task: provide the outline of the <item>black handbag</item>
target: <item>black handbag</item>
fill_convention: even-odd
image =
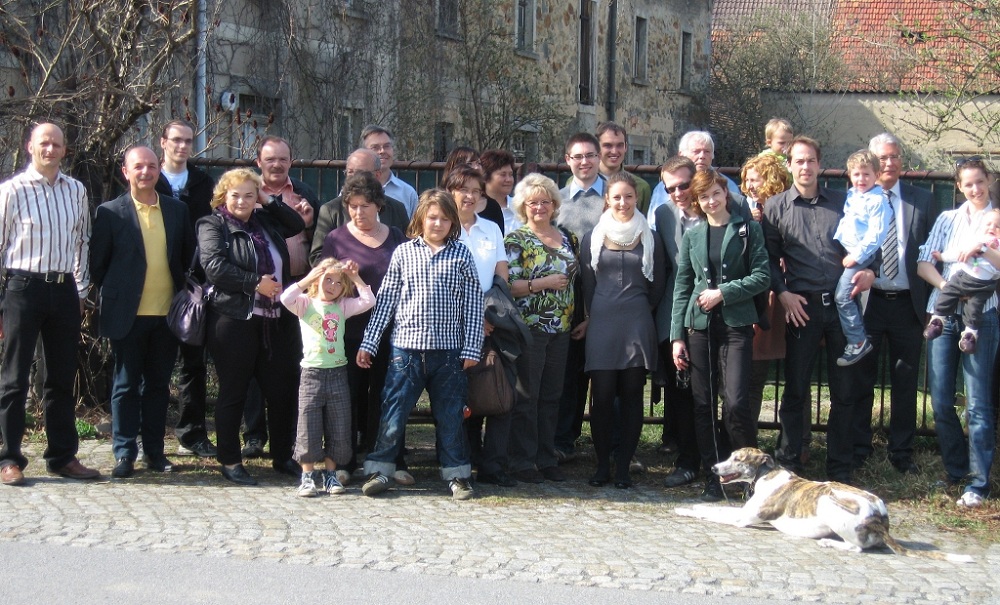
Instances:
[[[473,416],[490,416],[503,414],[512,410],[515,397],[514,388],[509,379],[500,355],[491,339],[487,337],[484,341],[481,359],[478,364],[465,370],[468,378],[468,406]]]
[[[183,343],[194,346],[201,346],[205,344],[207,317],[207,298],[210,288],[198,281],[194,276],[194,272],[198,257],[198,251],[196,250],[191,266],[186,273],[184,287],[175,294],[171,302],[166,319],[168,326],[177,338]]]

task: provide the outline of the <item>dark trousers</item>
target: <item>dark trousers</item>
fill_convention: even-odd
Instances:
[[[242,462],[239,430],[251,377],[255,378],[267,404],[267,417],[271,443],[271,456],[277,464],[291,459],[297,418],[297,396],[299,384],[299,363],[302,353],[298,327],[294,315],[285,311],[276,319],[265,319],[255,315],[247,320],[239,320],[220,315],[209,310],[207,348],[215,362],[219,380],[219,398],[215,409],[219,463],[231,465]]]
[[[559,461],[556,457],[554,441],[565,372],[566,361],[570,338],[568,333],[552,334],[533,330],[531,346],[517,359],[517,379],[515,404],[511,414],[509,442],[510,470],[514,472],[555,466]]]
[[[262,445],[268,442],[268,425],[265,400],[259,385],[256,379],[251,379],[247,390],[243,413],[243,423],[244,429],[243,436],[244,442],[254,439],[259,441]]]
[[[800,457],[803,449],[804,411],[812,399],[812,374],[819,351],[820,342],[825,339],[827,370],[830,388],[831,405],[828,422],[827,443],[827,476],[840,480],[848,478],[853,466],[853,433],[852,429],[855,395],[852,389],[850,371],[836,365],[836,360],[842,353],[846,343],[832,294],[799,293],[807,299],[804,309],[809,318],[805,326],[797,327],[789,323],[786,327],[785,385],[779,415],[781,426],[779,447],[776,453],[780,462],[794,469],[801,468]]]
[[[46,368],[42,394],[45,426],[48,443],[43,455],[50,470],[61,468],[75,458],[78,448],[78,436],[75,423],[75,401],[73,390],[77,367],[77,351],[81,328],[80,303],[75,283],[71,278],[59,284],[21,276],[10,276],[6,281],[6,294],[2,304],[5,337],[0,365],[0,432],[4,441],[0,450],[0,465],[15,464],[24,469],[28,462],[21,449],[25,428],[25,408],[32,362],[39,336]]]
[[[917,421],[917,395],[920,356],[924,345],[922,317],[918,318],[908,292],[893,295],[893,300],[873,292],[869,297],[864,317],[866,330],[874,348],[872,352],[849,369],[852,381],[858,386],[858,396],[854,411],[854,435],[853,448],[854,456],[860,459],[867,458],[872,452],[872,414],[880,351],[884,341],[888,343],[891,388],[888,449],[889,459],[899,464],[911,461]]]
[[[135,318],[132,327],[125,337],[110,341],[114,362],[113,386],[111,399],[112,419],[112,445],[114,458],[136,460],[138,453],[137,439],[141,434],[144,454],[153,459],[162,457],[164,450],[164,438],[169,397],[169,383],[177,352],[177,340],[167,325],[165,316],[140,316]]]
[[[677,382],[677,371],[672,361],[672,343],[665,341],[661,346],[661,361],[666,364],[666,370],[663,377],[665,382],[663,401],[665,417],[670,416],[675,429],[678,456],[674,463],[675,467],[696,472],[700,465],[701,458],[697,439],[695,433],[694,408],[694,402],[690,385],[686,388],[680,388]]]
[[[189,447],[207,438],[206,419],[206,391],[207,369],[205,347],[179,343],[180,369],[177,382],[179,409],[179,416],[175,430],[175,435],[182,446]]]
[[[575,443],[582,433],[582,426],[586,408],[589,377],[584,370],[585,364],[585,348],[586,338],[578,340],[570,340],[567,353],[562,395],[559,402],[555,439],[555,448],[561,451],[569,453],[573,452],[575,448]]]
[[[953,314],[963,298],[968,298],[963,307],[962,319],[964,326],[968,329],[978,330],[984,306],[997,290],[997,280],[984,280],[976,278],[964,272],[960,272],[952,276],[941,291],[935,303],[934,314],[944,316]]]
[[[590,372],[593,401],[591,412],[591,429],[598,466],[598,474],[606,474],[610,469],[610,458],[613,446],[615,415],[615,402],[617,397],[620,420],[620,441],[615,452],[616,469],[615,474],[616,480],[624,480],[628,478],[630,460],[635,454],[642,428],[644,411],[643,396],[647,371],[643,366],[619,370],[595,370]]]
[[[691,367],[691,390],[694,400],[694,427],[703,470],[711,476],[711,466],[728,457],[733,449],[757,446],[756,426],[752,418],[749,397],[749,382],[751,366],[753,333],[752,326],[734,327],[727,326],[719,315],[715,315],[707,330],[691,330],[687,336]],[[723,404],[721,422],[718,413],[718,398],[721,394]]]

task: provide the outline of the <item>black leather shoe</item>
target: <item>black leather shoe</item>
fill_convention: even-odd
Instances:
[[[498,471],[497,473],[478,473],[476,480],[477,483],[492,484],[501,487],[512,487],[516,486],[518,482],[502,471]]]
[[[705,487],[700,497],[701,500],[705,502],[716,502],[721,501],[725,498],[721,484],[717,478],[713,479],[710,479],[706,482]]]
[[[257,485],[257,481],[250,475],[242,464],[237,464],[236,466],[230,469],[226,465],[222,465],[221,470],[223,476],[228,480],[239,485],[248,486],[252,486]]]
[[[566,481],[566,475],[556,466],[551,466],[540,469],[539,471],[546,480],[556,482],[562,482]]]
[[[302,470],[300,465],[293,460],[289,459],[284,461],[276,461],[272,463],[272,467],[277,473],[296,477],[297,478],[301,477]]]
[[[633,484],[629,478],[620,478],[615,480],[615,487],[622,490],[631,488]]]
[[[606,472],[601,472],[599,471],[588,480],[588,484],[594,487],[601,487],[607,484],[610,480],[610,475]]]
[[[241,454],[244,459],[251,458],[265,458],[264,446],[264,442],[258,439],[251,438],[246,440],[245,444],[241,451]]]
[[[159,456],[144,456],[144,462],[147,469],[157,472],[164,473],[172,472],[174,468],[173,463],[163,455]]]
[[[116,465],[113,469],[111,474],[113,478],[128,478],[134,475],[134,460],[127,458],[122,458],[118,460]]]

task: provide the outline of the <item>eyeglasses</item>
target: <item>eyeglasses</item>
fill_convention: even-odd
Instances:
[[[686,181],[688,182],[683,182],[676,185],[672,187],[665,187],[668,194],[672,194],[678,191],[687,191],[691,185],[691,181]]]
[[[481,189],[471,189],[462,187],[456,191],[463,196],[467,196],[478,197],[481,195],[482,191]]]
[[[901,160],[901,154],[888,154],[884,155],[878,156],[878,159],[883,163],[887,162],[891,160]]]
[[[546,199],[547,200],[541,200],[529,201],[524,204],[530,208],[538,208],[544,206],[552,206],[554,201]]]
[[[597,153],[587,153],[585,154],[580,154],[569,156],[567,156],[569,160],[576,162],[581,162],[585,160],[594,160],[599,157]]]
[[[368,145],[368,149],[374,152],[378,153],[384,151],[388,151],[392,150],[393,146],[391,142],[381,145],[374,144],[369,146]]]

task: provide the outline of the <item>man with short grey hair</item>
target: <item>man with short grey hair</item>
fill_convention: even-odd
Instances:
[[[394,142],[392,134],[388,129],[377,125],[368,125],[363,130],[360,137],[361,147],[368,149],[376,153],[381,160],[383,172],[381,182],[386,196],[402,202],[406,209],[408,217],[412,217],[418,202],[418,197],[415,189],[397,176],[391,171],[394,160]]]
[[[874,348],[873,352],[851,369],[859,389],[859,398],[854,407],[854,466],[859,469],[873,450],[871,422],[874,392],[880,349],[884,339],[888,344],[891,387],[888,446],[888,457],[895,468],[902,473],[917,473],[918,469],[913,460],[913,443],[916,435],[918,374],[929,291],[929,284],[917,274],[917,260],[920,245],[926,241],[936,218],[933,197],[929,191],[899,181],[904,162],[902,147],[898,139],[887,132],[871,138],[869,150],[878,157],[881,165],[879,183],[889,199],[892,209],[890,229],[882,248],[882,268],[871,289],[864,315],[865,329]]]
[[[709,133],[705,131],[691,131],[682,136],[678,144],[678,154],[692,159],[698,171],[710,169],[714,160],[715,150],[714,141]],[[745,198],[736,183],[726,175],[729,192],[734,199],[742,203]]]
[[[325,239],[330,232],[351,220],[348,211],[348,202],[340,196],[320,206],[310,253],[310,261],[314,266],[320,259]],[[347,178],[361,172],[370,172],[382,183],[385,171],[378,155],[372,150],[362,148],[356,150],[349,155],[346,161],[345,174]],[[409,223],[409,216],[405,207],[402,203],[386,194],[384,206],[379,210],[378,219],[380,223],[396,227],[405,233]]]

